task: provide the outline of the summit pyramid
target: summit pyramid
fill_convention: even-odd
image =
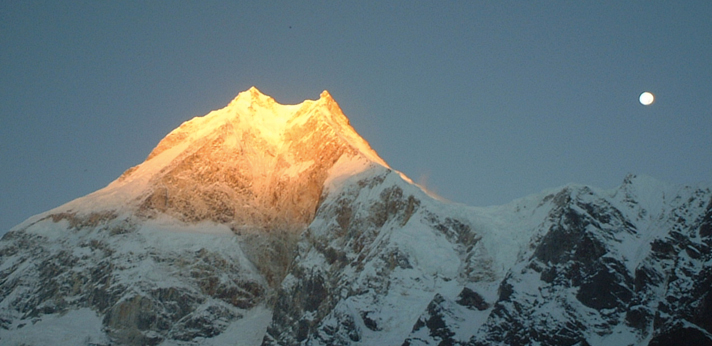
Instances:
[[[436,199],[385,163],[356,131],[328,92],[296,105],[282,105],[254,88],[242,92],[224,108],[185,122],[160,141],[143,163],[129,169],[107,187],[30,218],[6,233],[0,241],[0,345],[612,345],[712,345],[712,190],[706,185],[670,185],[645,176],[628,175],[619,187],[607,190],[572,184],[538,193],[500,206],[475,208]]]
[[[317,101],[308,100],[296,105],[282,105],[253,87],[239,95],[224,108],[187,121],[167,135],[151,152],[143,163],[131,168],[107,187],[62,207],[80,212],[127,211],[146,218],[153,218],[165,214],[186,222],[213,221],[244,229],[304,228],[311,220],[330,170],[339,170],[345,165],[359,166],[387,165],[353,129],[337,104],[326,90]]]

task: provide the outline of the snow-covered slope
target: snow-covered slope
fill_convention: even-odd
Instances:
[[[76,325],[69,335],[106,335],[105,339],[122,344],[155,344],[160,342],[201,340],[235,330],[253,310],[270,312],[270,299],[284,277],[300,234],[312,220],[325,186],[336,184],[343,176],[387,165],[352,128],[328,92],[322,93],[320,99],[295,105],[281,105],[254,88],[239,94],[227,107],[186,122],[166,136],[141,164],[128,170],[105,188],[29,219],[9,232],[0,244],[0,320],[5,330],[0,329],[0,340],[24,335],[19,330],[43,320],[45,314],[58,321],[70,310],[94,311],[103,324],[103,332],[85,329],[90,325]],[[266,329],[266,324],[249,329],[253,332]],[[256,319],[264,324],[268,319],[261,317]]]
[[[0,240],[0,344],[131,345],[603,345],[615,344],[670,345],[680,341],[703,345],[712,343],[712,253],[712,194],[709,187],[671,186],[647,177],[629,175],[620,187],[608,191],[572,184],[498,206],[475,208],[436,200],[389,166],[358,136],[327,91],[318,100],[283,106],[254,88],[242,93],[225,108],[188,121],[164,138],[141,165],[132,168],[106,188],[29,219]]]
[[[494,297],[478,282],[468,282],[465,286],[480,296],[463,291],[455,298],[439,292],[415,325],[405,344],[412,345],[446,344],[451,345],[711,345],[712,299],[710,295],[712,279],[711,227],[712,223],[712,195],[709,187],[671,186],[649,178],[629,175],[620,187],[607,191],[584,186],[571,185],[545,195],[534,196],[500,207],[491,208],[488,213],[501,208],[511,213],[507,219],[514,220],[516,216],[529,218],[526,224],[508,226],[530,234],[527,244],[519,248],[516,259],[499,279]],[[540,200],[533,210],[528,200]],[[479,317],[467,317],[480,310]]]

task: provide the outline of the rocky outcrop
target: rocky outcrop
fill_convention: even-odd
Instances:
[[[4,268],[0,272],[2,315],[9,328],[27,323],[37,323],[47,316],[64,314],[72,310],[88,308],[103,316],[104,330],[112,342],[123,345],[155,345],[167,339],[187,341],[215,336],[240,319],[245,312],[265,302],[270,291],[269,286],[240,252],[240,247],[235,236],[228,233],[202,235],[158,232],[129,219],[113,219],[99,223],[72,227],[73,219],[58,221],[47,218],[29,227],[8,233],[3,239],[0,250],[0,260]],[[83,326],[76,326],[80,332]]]

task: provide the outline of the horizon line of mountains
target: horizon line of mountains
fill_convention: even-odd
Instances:
[[[388,165],[355,130],[329,93],[296,105],[282,105],[253,87],[242,92],[224,108],[185,122],[160,141],[143,163],[131,168],[106,187],[31,218],[10,230],[0,241],[0,345],[558,345],[712,345],[712,191],[708,185],[670,185],[645,176],[627,175],[619,187],[607,190],[573,184],[524,197],[503,205],[480,208],[445,202],[428,193]]]

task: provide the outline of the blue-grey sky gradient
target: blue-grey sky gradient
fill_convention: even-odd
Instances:
[[[493,205],[572,182],[607,188],[619,185],[627,173],[645,174],[674,184],[712,181],[712,1],[553,1],[313,2],[259,1],[254,3],[205,1],[1,1],[0,10],[0,234],[29,217],[106,186],[128,168],[142,162],[159,140],[186,120],[225,106],[238,93],[253,85],[285,105],[319,97],[321,90],[328,89],[358,131],[391,166],[450,200],[476,206]],[[638,104],[638,95],[645,90],[655,93],[657,102],[648,107]]]

